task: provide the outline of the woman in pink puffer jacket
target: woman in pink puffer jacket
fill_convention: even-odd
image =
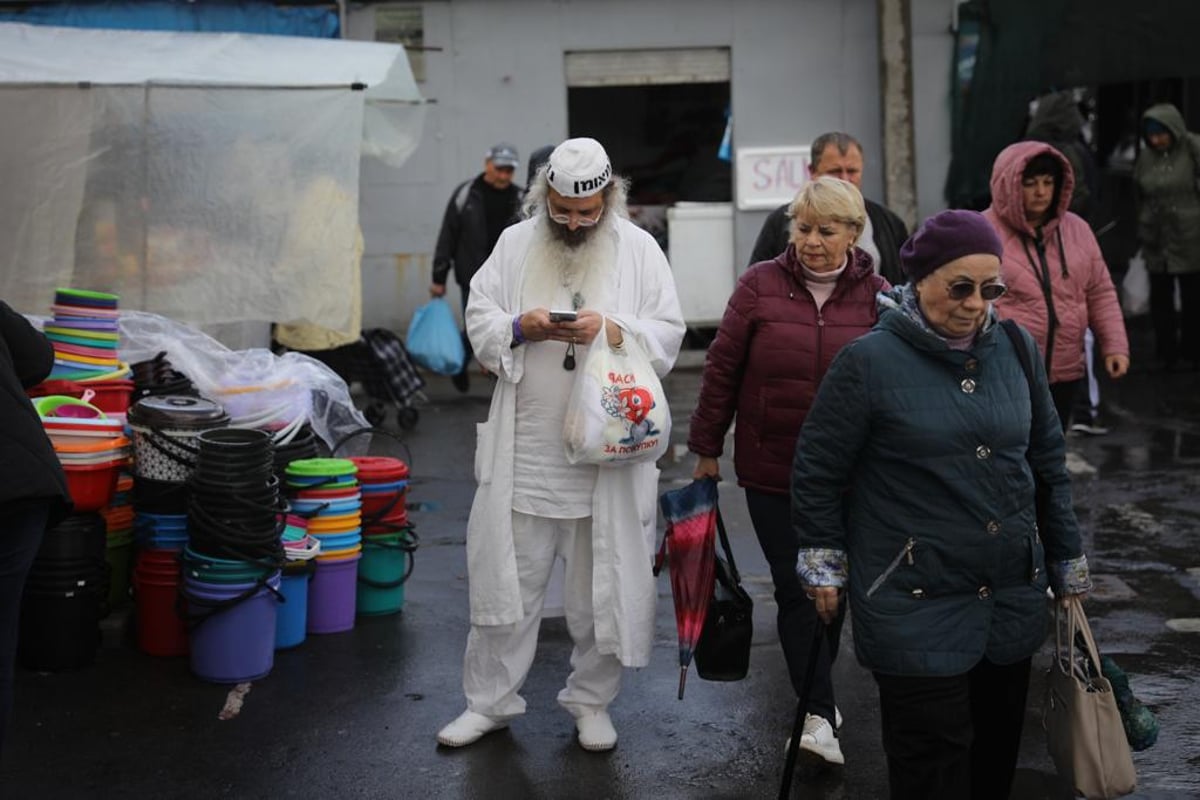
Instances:
[[[1051,391],[1065,432],[1069,426],[1070,409],[1084,382],[1086,374],[1084,339],[1089,326],[1095,335],[1109,377],[1120,378],[1129,370],[1129,347],[1117,294],[1096,239],[1086,221],[1068,210],[1075,179],[1069,161],[1056,148],[1042,142],[1026,141],[1008,146],[995,159],[991,180],[992,204],[984,213],[999,235],[1003,245],[1001,275],[1009,291],[994,304],[1001,317],[1014,319],[1033,335],[1045,360]]]

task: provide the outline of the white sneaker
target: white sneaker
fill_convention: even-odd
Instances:
[[[844,764],[844,758],[833,728],[825,718],[807,713],[805,720],[802,736],[799,745],[800,750],[814,754],[827,763],[840,765]]]
[[[600,752],[612,750],[617,742],[617,734],[610,717],[605,710],[587,710],[576,717],[576,723],[579,744],[586,750],[593,752]]]
[[[461,747],[474,743],[487,734],[507,727],[509,723],[505,720],[498,720],[472,711],[468,709],[453,721],[441,729],[436,736],[439,744],[449,747]]]
[[[842,728],[843,718],[839,709],[835,704],[835,724],[834,735]],[[806,713],[804,730],[802,737],[809,732],[809,727],[813,720],[822,718]],[[785,755],[791,744],[790,735],[786,740],[784,749]],[[840,757],[840,746],[835,741],[835,746]],[[825,721],[827,726],[829,722]],[[802,746],[804,739],[802,738]]]

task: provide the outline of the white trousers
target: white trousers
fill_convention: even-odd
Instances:
[[[509,719],[525,712],[526,702],[519,694],[535,657],[541,614],[556,557],[565,561],[564,609],[567,626],[574,644],[570,660],[572,669],[557,702],[575,716],[587,710],[604,710],[618,694],[622,668],[615,654],[600,654],[596,648],[592,599],[592,575],[593,571],[591,519],[561,520],[512,512],[514,544],[524,616],[521,620],[511,625],[471,627],[464,656],[463,683],[468,709],[496,719]]]

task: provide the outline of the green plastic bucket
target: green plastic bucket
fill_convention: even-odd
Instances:
[[[402,610],[405,598],[403,586],[413,570],[412,541],[404,532],[362,537],[362,557],[359,561],[356,604],[357,614],[363,616],[379,616],[397,613]]]
[[[124,542],[109,543],[106,549],[106,558],[111,570],[107,605],[109,609],[119,608],[129,601],[130,578],[132,565],[133,545],[131,539]]]

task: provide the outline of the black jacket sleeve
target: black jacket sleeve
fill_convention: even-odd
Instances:
[[[908,237],[908,231],[904,222],[895,214],[885,207],[869,200],[865,200],[866,209],[873,229],[873,238],[881,257],[880,274],[894,286],[902,285],[908,281],[902,269],[899,259],[899,251]]]
[[[43,381],[52,369],[54,360],[53,346],[48,339],[21,315],[5,303],[0,300],[0,337],[12,360],[14,373],[22,388],[27,389]]]
[[[444,285],[450,272],[453,268],[461,232],[461,215],[458,203],[459,194],[463,191],[465,184],[460,184],[455,188],[447,204],[434,253],[432,283]]]
[[[750,259],[749,265],[764,261],[770,260],[784,251],[789,243],[789,234],[790,220],[787,215],[787,210],[790,204],[785,204],[772,211],[766,218],[754,245]]]
[[[51,506],[51,525],[69,508],[70,501],[64,473],[41,422],[24,390],[42,381],[52,370],[54,354],[51,342],[22,316],[0,300],[0,417],[5,421],[0,427],[0,509],[12,502],[43,501]],[[6,532],[0,527],[0,538]]]

